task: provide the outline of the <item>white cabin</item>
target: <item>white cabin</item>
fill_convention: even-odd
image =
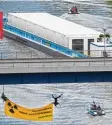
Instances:
[[[29,32],[43,38],[58,44],[73,50],[76,50],[88,55],[90,54],[90,43],[93,42],[97,43],[97,39],[101,33],[92,29],[88,28],[83,26],[69,21],[53,15],[46,13],[9,13],[8,16],[8,24],[16,27],[21,29],[22,30]]]

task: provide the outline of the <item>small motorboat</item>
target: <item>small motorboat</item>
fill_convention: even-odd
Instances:
[[[105,111],[101,109],[99,110],[95,109],[97,110],[87,109],[88,113],[92,115],[93,116],[100,116],[105,115]]]
[[[80,14],[80,12],[74,13],[69,11],[68,14]]]
[[[101,108],[100,104],[98,104],[93,101],[93,102],[90,107],[91,108],[87,109],[89,114],[91,114],[93,116],[98,116],[105,115],[105,113],[103,109]]]

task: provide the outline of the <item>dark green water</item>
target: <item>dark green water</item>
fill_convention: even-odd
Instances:
[[[105,2],[109,5],[112,5],[112,0],[108,1]]]

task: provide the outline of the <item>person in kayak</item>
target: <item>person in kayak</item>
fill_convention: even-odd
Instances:
[[[64,94],[62,94],[57,97],[52,96],[54,95],[51,96],[55,99],[54,100],[53,104],[56,106],[59,104],[58,99],[59,98]]]
[[[93,101],[93,104],[91,106],[91,110],[101,110],[101,107],[99,103],[99,105],[95,105],[97,104]]]
[[[76,6],[73,6],[70,10],[71,13],[74,14],[78,14],[78,11]]]
[[[98,109],[97,108],[96,104],[93,100],[93,104],[91,105],[91,109],[94,110]]]

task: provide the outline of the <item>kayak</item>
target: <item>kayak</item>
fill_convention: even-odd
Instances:
[[[88,113],[92,115],[93,116],[100,116],[105,115],[105,111],[101,109],[102,110],[97,110],[87,109]]]

